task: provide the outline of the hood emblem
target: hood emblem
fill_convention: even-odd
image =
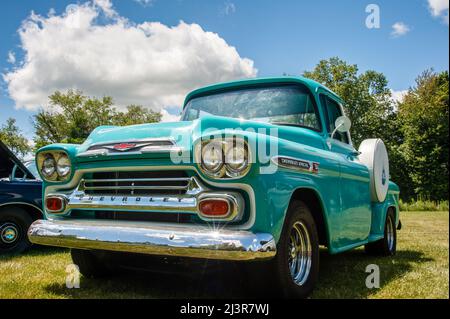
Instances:
[[[175,143],[172,139],[166,138],[156,138],[152,139],[140,140],[129,142],[119,142],[107,143],[93,144],[84,152],[77,154],[77,157],[103,156],[112,155],[127,154],[125,153],[131,150],[136,153],[165,152],[169,152],[177,149]]]
[[[135,143],[120,143],[112,146],[112,147],[114,150],[123,152],[128,151],[132,149],[137,147],[137,144]]]

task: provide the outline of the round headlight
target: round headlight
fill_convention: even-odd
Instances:
[[[67,155],[64,154],[59,157],[59,158],[56,165],[57,172],[60,177],[65,177],[69,174],[71,170],[71,166],[70,161]]]
[[[225,162],[226,167],[228,172],[232,174],[232,175],[239,174],[247,168],[249,163],[248,158],[248,152],[246,146],[243,144],[238,144],[230,147],[226,153]]]
[[[223,166],[223,151],[221,143],[211,142],[202,147],[201,155],[202,163],[203,168],[209,173],[217,173]]]
[[[42,163],[41,172],[45,177],[50,177],[55,173],[56,169],[56,165],[55,160],[53,156],[49,154],[46,157]]]

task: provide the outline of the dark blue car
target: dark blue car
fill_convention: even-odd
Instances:
[[[30,225],[34,220],[42,218],[42,182],[39,180],[34,161],[23,163],[0,141],[0,254],[7,253],[20,253],[32,246],[27,237],[27,232]]]

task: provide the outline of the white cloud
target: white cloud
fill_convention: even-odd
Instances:
[[[169,113],[166,109],[162,109],[161,112],[162,115],[161,122],[171,122],[178,121],[180,119],[180,115],[177,115]]]
[[[428,0],[428,3],[431,14],[435,17],[441,17],[446,24],[449,25],[449,0]]]
[[[203,30],[200,25],[181,22],[177,25],[170,27],[158,22],[147,22],[136,24],[120,16],[113,8],[110,1],[97,0],[82,4],[70,5],[62,15],[41,16],[33,13],[23,23],[19,31],[21,46],[24,52],[24,58],[19,67],[9,71],[3,77],[7,84],[9,94],[19,108],[35,109],[46,106],[48,96],[56,90],[64,91],[70,88],[81,89],[86,95],[97,96],[109,95],[114,98],[116,105],[141,104],[157,110],[167,106],[181,106],[185,93],[197,87],[216,82],[240,78],[254,77],[257,73],[252,60],[240,56],[236,49],[228,44],[217,34]],[[102,13],[110,18],[108,23],[97,24],[97,18]]]
[[[405,96],[408,92],[408,90],[403,90],[397,91],[391,90],[392,98],[393,101],[396,102],[402,102]]]
[[[410,27],[405,24],[402,22],[397,22],[392,25],[392,29],[391,35],[394,37],[399,37],[404,35],[410,31]]]
[[[15,64],[16,60],[16,58],[14,52],[10,51],[9,50],[8,55],[7,62],[11,64]]]
[[[109,0],[93,0],[94,5],[98,7],[104,12],[106,16],[111,18],[117,16],[117,13],[113,8],[112,2]]]

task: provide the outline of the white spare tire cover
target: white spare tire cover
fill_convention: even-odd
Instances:
[[[359,160],[368,167],[370,175],[370,188],[372,201],[377,202],[383,202],[385,199],[387,194],[389,182],[389,163],[387,151],[385,145],[381,139],[366,139],[361,144],[359,148],[360,155],[359,156]]]

